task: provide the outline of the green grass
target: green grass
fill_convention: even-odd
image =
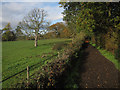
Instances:
[[[27,66],[31,66],[35,64],[37,64],[34,67],[30,68],[30,75],[34,74],[37,71],[41,68],[41,66],[45,64],[47,60],[48,61],[49,61],[53,60],[49,57],[53,56],[51,54],[49,55],[47,54],[47,57],[43,58],[41,58],[41,56],[43,53],[48,53],[52,52],[53,54],[57,54],[57,51],[53,51],[52,48],[54,44],[62,42],[67,42],[67,43],[71,41],[71,39],[49,39],[47,40],[39,40],[38,43],[39,44],[38,47],[35,48],[34,45],[34,41],[15,41],[3,42],[2,45],[2,78],[3,80],[21,71],[22,70],[26,69]],[[12,85],[13,85],[18,82],[19,82],[23,79],[26,78],[26,71],[23,72],[7,80],[2,83],[3,88],[8,88]],[[50,59],[47,59],[48,58]]]
[[[118,70],[120,71],[120,62],[117,61],[119,60],[115,59],[115,56],[110,52],[103,49],[100,49],[100,47],[97,47],[97,48],[102,55],[113,63]],[[96,47],[96,44],[94,44],[90,42],[91,45],[95,47]]]
[[[118,70],[120,71],[120,66],[119,68],[120,65],[120,61],[119,63],[117,59],[115,59],[115,56],[111,53],[105,50],[99,49],[100,53],[113,63]]]

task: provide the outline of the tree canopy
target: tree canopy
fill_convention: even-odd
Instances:
[[[120,3],[118,2],[60,2],[59,4],[64,8],[63,15],[64,15],[63,20],[67,22],[70,30],[71,28],[75,33],[79,33],[79,32],[83,31],[87,34],[86,35],[91,37],[92,42],[96,43],[96,44],[102,48],[104,48],[112,52],[117,49],[119,45],[117,45],[119,40],[119,36],[118,34],[120,30],[120,12]]]

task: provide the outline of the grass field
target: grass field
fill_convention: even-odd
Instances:
[[[46,63],[45,61],[51,61],[51,56],[56,54],[57,56],[57,51],[53,50],[52,49],[53,45],[57,43],[67,43],[71,41],[70,39],[50,39],[46,40],[39,40],[38,43],[39,44],[37,48],[34,47],[34,41],[15,41],[3,42],[2,45],[2,80],[4,80],[6,80],[3,82],[2,84],[3,88],[8,88],[12,85],[13,85],[23,79],[26,78],[26,71],[24,71],[20,73],[19,72],[26,69],[27,66],[33,66],[30,69],[30,76],[36,72],[36,71],[40,69],[40,67]],[[41,56],[45,53],[48,55],[47,56],[47,57],[42,58]],[[9,78],[10,79],[7,79],[7,78],[11,76],[13,76],[13,77]],[[51,54],[47,54],[48,53],[53,53]],[[16,75],[14,76],[13,75]]]

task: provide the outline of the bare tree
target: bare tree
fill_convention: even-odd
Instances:
[[[22,28],[23,29],[28,32],[31,33],[29,32],[34,32],[35,40],[35,47],[39,46],[38,45],[38,35],[40,32],[40,30],[45,29],[48,23],[45,19],[46,15],[47,16],[46,12],[42,9],[32,9],[34,10],[30,11],[26,17],[24,17],[24,19],[19,23]]]

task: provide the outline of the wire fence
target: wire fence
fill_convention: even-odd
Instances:
[[[1,83],[17,75],[23,72],[27,71],[27,68],[24,69],[13,75],[8,77],[8,78],[5,79],[1,81],[0,82]],[[37,63],[31,66],[29,66],[29,71],[34,69],[38,67],[36,66],[42,63],[40,62],[38,63]],[[43,62],[44,64],[45,61],[50,59],[58,55],[56,54],[53,55],[45,60],[41,62]],[[27,67],[27,66],[26,65],[26,67]],[[33,74],[32,73],[32,75],[33,75]]]

